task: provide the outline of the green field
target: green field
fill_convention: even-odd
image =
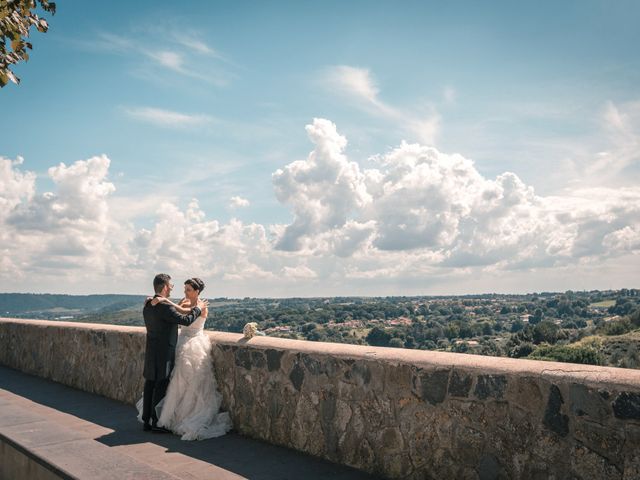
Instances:
[[[603,300],[603,301],[592,303],[589,305],[590,307],[601,308],[607,308],[615,305],[615,300]]]

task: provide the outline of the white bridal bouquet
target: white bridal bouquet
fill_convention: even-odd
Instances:
[[[243,331],[244,337],[245,339],[249,339],[256,335],[264,336],[266,334],[265,333],[258,330],[256,322],[249,322],[244,326]]]

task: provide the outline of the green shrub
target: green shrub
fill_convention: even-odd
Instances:
[[[597,365],[601,365],[605,364],[603,355],[592,346],[579,345],[575,346],[565,345],[550,345],[544,344],[537,347],[527,358],[531,359],[557,361],[559,362]]]
[[[623,319],[607,322],[601,327],[601,332],[605,335],[609,336],[616,335],[621,335],[626,333],[633,329],[633,327],[629,319],[630,318],[621,318]]]
[[[514,358],[519,358],[526,357],[534,351],[535,347],[532,343],[528,342],[524,342],[520,344],[513,347],[509,352],[509,357]]]

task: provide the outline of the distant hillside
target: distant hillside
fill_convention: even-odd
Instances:
[[[69,316],[87,315],[91,313],[116,311],[136,306],[141,306],[145,296],[135,295],[66,295],[44,294],[0,293],[0,316],[14,316],[34,318],[57,318]]]

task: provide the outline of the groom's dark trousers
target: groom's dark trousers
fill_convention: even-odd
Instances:
[[[178,334],[178,324],[187,326],[194,322],[201,314],[200,308],[194,307],[190,313],[186,315],[179,314],[174,307],[161,303],[153,306],[149,300],[144,306],[143,315],[147,332],[146,343],[144,373],[145,382],[144,389],[142,418],[145,424],[156,424],[158,420],[155,408],[165,395],[169,382],[172,369],[175,362],[175,351]]]
[[[142,418],[145,423],[151,423],[156,426],[158,419],[156,409],[157,406],[164,397],[169,383],[169,379],[165,379],[159,381],[145,380],[143,400],[143,407]]]

